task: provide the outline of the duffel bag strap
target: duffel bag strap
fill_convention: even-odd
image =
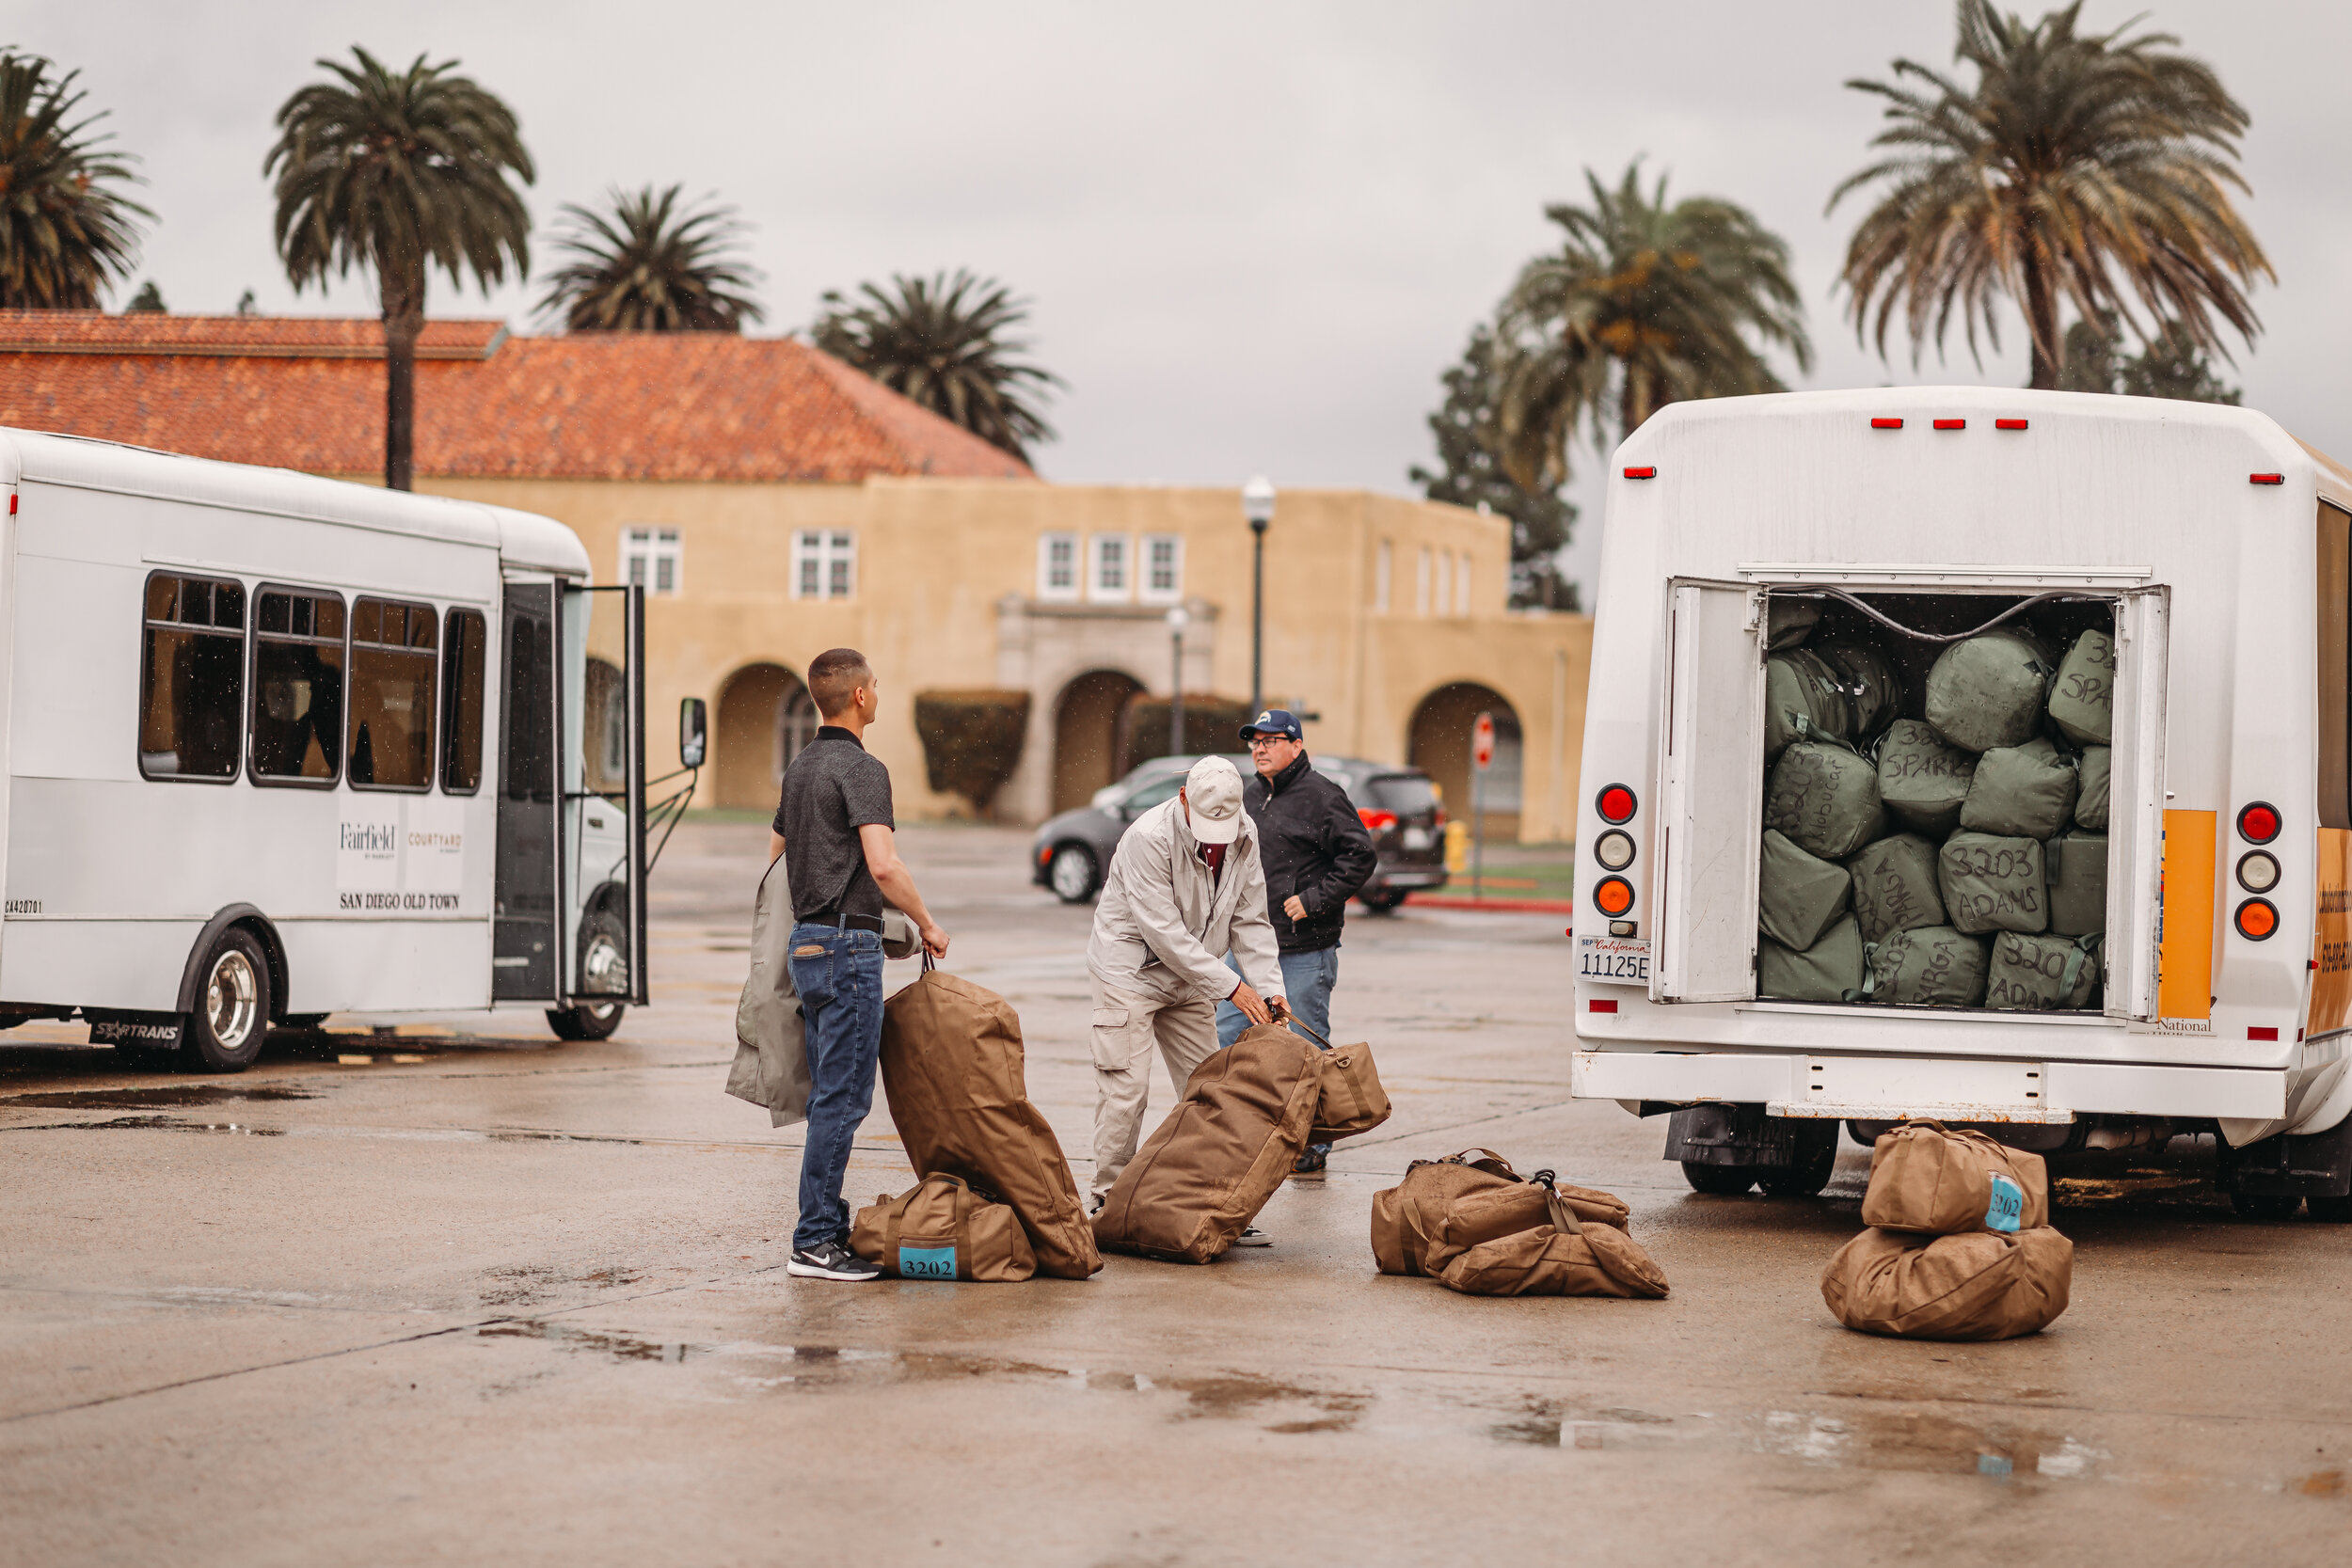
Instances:
[[[2071,998],[2081,973],[2083,964],[2097,948],[2103,933],[2091,932],[2077,938],[2068,958],[2061,976],[2061,989],[2064,998]]]
[[[1514,1180],[1522,1180],[1507,1159],[1495,1151],[1482,1146],[1464,1150],[1447,1158],[1446,1162],[1474,1166],[1492,1165],[1502,1167],[1489,1173],[1505,1176]],[[1484,1160],[1471,1159],[1473,1155],[1485,1156]]]
[[[1298,1018],[1295,1012],[1284,1006],[1280,1017],[1285,1025],[1307,1037],[1324,1051],[1327,1052],[1333,1049],[1331,1043]]]
[[[1578,1216],[1559,1195],[1550,1172],[1546,1171],[1536,1173],[1535,1179],[1545,1189],[1547,1206],[1554,1227],[1565,1234],[1583,1235],[1584,1227]]]
[[[907,1205],[911,1200],[917,1188],[891,1203],[886,1212],[882,1266],[885,1275],[895,1277],[899,1275],[899,1237],[901,1222]]]

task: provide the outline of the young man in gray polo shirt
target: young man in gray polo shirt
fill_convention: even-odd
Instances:
[[[856,1282],[877,1277],[880,1270],[849,1251],[850,1212],[840,1195],[853,1137],[870,1109],[882,1021],[882,914],[886,902],[909,915],[933,957],[946,953],[949,937],[930,917],[909,872],[896,853],[891,785],[887,768],[865,750],[861,736],[879,712],[878,683],[865,657],[853,649],[836,648],[819,655],[809,666],[806,686],[825,722],[787,768],[771,833],[771,862],[790,848],[787,871],[794,916],[789,962],[801,1002],[811,1082],[789,1275]]]

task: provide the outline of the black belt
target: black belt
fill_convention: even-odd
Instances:
[[[828,912],[800,918],[800,924],[826,926],[840,929],[854,929],[882,934],[884,927],[881,917],[850,913]]]

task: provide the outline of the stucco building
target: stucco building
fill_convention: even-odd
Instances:
[[[555,515],[580,532],[603,578],[644,582],[651,759],[666,757],[668,717],[689,694],[712,704],[715,753],[697,803],[758,808],[773,802],[777,771],[816,721],[799,675],[817,651],[845,642],[866,650],[883,680],[884,718],[872,737],[910,818],[970,811],[962,798],[930,792],[913,711],[918,692],[988,688],[1028,694],[1027,733],[992,814],[1025,821],[1082,800],[1129,759],[1165,749],[1133,723],[1135,701],[1168,696],[1177,671],[1168,610],[1184,606],[1183,684],[1189,697],[1248,700],[1252,542],[1234,489],[1044,483],[1022,464],[798,341],[711,334],[509,337],[501,323],[443,321],[429,325],[418,374],[417,487]],[[1468,809],[1468,733],[1478,711],[1495,711],[1502,738],[1486,794],[1491,834],[1565,837],[1573,827],[1591,623],[1585,617],[1509,611],[1507,523],[1459,508],[1351,490],[1285,490],[1266,538],[1265,699],[1305,710],[1311,748],[1428,767],[1457,816]],[[382,462],[382,340],[373,321],[0,313],[0,422],[372,482]]]

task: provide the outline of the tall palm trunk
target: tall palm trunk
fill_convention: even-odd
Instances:
[[[413,490],[413,462],[416,356],[424,319],[425,276],[421,255],[384,266],[381,297],[387,364],[385,483],[388,489]]]
[[[1659,406],[1649,370],[1637,360],[1627,360],[1624,367],[1620,408],[1620,439],[1631,436]]]
[[[2029,388],[2035,389],[2057,389],[2059,385],[2062,347],[2058,328],[2058,304],[2042,258],[2038,235],[2029,234],[2022,261],[2026,297],[2025,301],[2031,341]]]

